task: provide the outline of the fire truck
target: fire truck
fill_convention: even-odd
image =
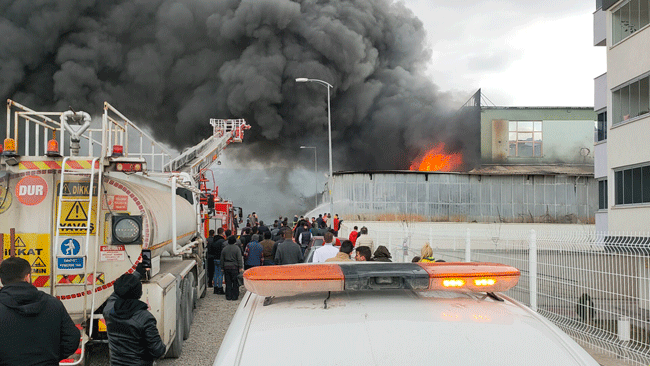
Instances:
[[[214,184],[214,188],[211,192],[205,189],[208,193],[204,195],[206,203],[208,205],[209,221],[208,228],[216,232],[218,228],[222,228],[225,230],[230,230],[233,234],[237,232],[238,224],[242,222],[243,211],[241,207],[235,207],[231,201],[225,200],[219,196],[219,191],[214,178],[214,174],[212,174],[212,181]],[[208,179],[204,176],[201,181],[207,186]]]
[[[239,207],[234,207],[232,201],[224,201],[219,196],[215,197],[214,209],[214,213],[211,220],[214,222],[210,227],[216,231],[216,228],[220,227],[226,230],[231,230],[233,234],[236,233],[240,219],[242,216],[242,209]]]
[[[205,241],[211,215],[207,200],[210,193],[206,186],[205,173],[228,144],[242,141],[246,129],[250,128],[243,119],[231,120],[210,119],[213,134],[174,159],[168,149],[106,102],[100,119],[82,111],[46,112],[36,111],[8,99],[6,133],[0,159],[0,260],[16,255],[28,260],[32,267],[32,281],[37,288],[61,300],[82,333],[77,353],[61,363],[69,365],[84,364],[87,344],[106,340],[106,328],[101,309],[112,292],[115,280],[125,273],[132,273],[140,262],[150,269],[143,283],[143,300],[157,320],[160,335],[167,346],[167,357],[178,357],[181,353],[183,340],[188,338],[197,298],[206,294]]]

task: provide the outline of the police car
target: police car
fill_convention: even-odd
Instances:
[[[574,341],[553,324],[527,307],[500,293],[516,286],[520,273],[516,268],[500,264],[480,263],[357,263],[342,262],[336,263],[257,267],[244,272],[244,283],[247,290],[225,336],[214,364],[219,366],[250,365],[445,365],[599,365],[596,361]]]

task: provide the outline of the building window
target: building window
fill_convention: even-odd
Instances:
[[[630,0],[612,13],[612,30],[613,44],[615,44],[626,38],[640,29],[649,23],[649,13],[650,1],[646,0]]]
[[[599,182],[598,180],[599,196],[599,209],[607,209],[608,207],[607,185],[607,180],[600,180]]]
[[[650,113],[650,77],[646,76],[637,81],[631,83],[625,86],[613,91],[612,96],[613,124],[621,123],[638,116]]]
[[[509,157],[542,157],[542,121],[509,121]]]
[[[602,141],[607,139],[607,113],[605,112],[601,112],[603,113],[598,113],[597,118],[597,140],[595,141]]]
[[[636,168],[628,169],[615,172],[615,205],[645,203],[650,202],[650,166],[645,166]]]

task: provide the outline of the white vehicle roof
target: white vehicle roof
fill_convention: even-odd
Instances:
[[[558,328],[531,310],[502,295],[497,295],[505,301],[497,301],[483,293],[470,293],[439,291],[401,290],[322,292],[272,298],[265,306],[265,297],[249,292],[243,298],[219,351],[215,365],[258,365],[278,362],[284,365],[564,365],[599,365],[580,346]]]

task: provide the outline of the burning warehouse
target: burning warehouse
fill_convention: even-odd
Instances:
[[[335,173],[333,185],[334,211],[350,219],[371,220],[407,219],[417,221],[537,223],[571,223],[594,224],[594,213],[598,208],[598,183],[593,177],[593,140],[595,115],[592,108],[572,107],[509,107],[481,106],[480,89],[453,118],[467,129],[462,149],[440,142],[414,159],[410,165],[410,171],[360,171]]]

